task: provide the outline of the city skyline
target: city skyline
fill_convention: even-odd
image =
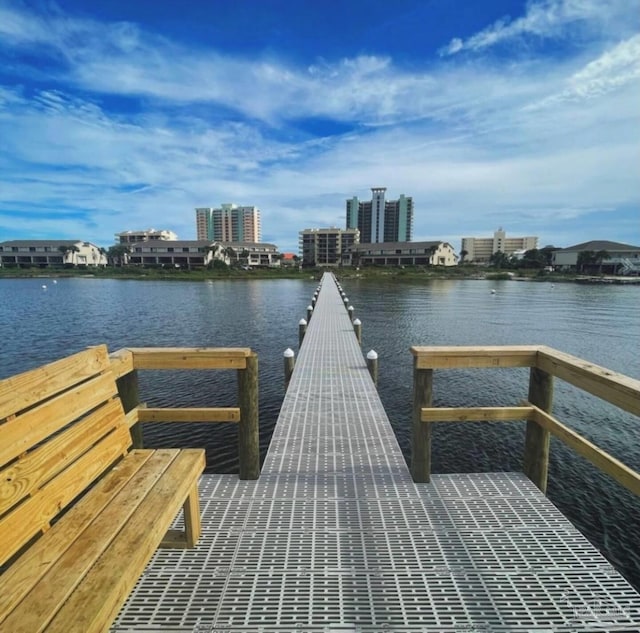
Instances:
[[[183,239],[196,239],[193,209],[214,200],[250,201],[262,210],[262,239],[296,253],[298,231],[310,227],[344,226],[344,201],[354,195],[365,200],[371,185],[380,183],[414,198],[413,241],[440,239],[459,247],[462,236],[491,234],[500,225],[515,235],[538,235],[540,245],[565,246],[596,239],[640,244],[640,109],[640,17],[635,0],[493,0],[489,2],[400,0],[395,3],[348,2],[329,10],[326,3],[248,0],[226,4],[191,2],[183,8],[168,2],[102,3],[61,0],[54,4],[0,0],[0,239],[84,238],[108,246],[116,232],[153,226],[173,231]]]

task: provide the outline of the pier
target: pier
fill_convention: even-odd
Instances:
[[[158,550],[114,624],[111,631],[275,632],[279,631],[379,633],[386,631],[628,631],[640,629],[640,596],[523,473],[431,475],[429,483],[414,483],[370,376],[348,312],[332,275],[325,274],[304,338],[259,479],[242,481],[235,475],[204,474],[201,481],[202,536],[194,550]]]

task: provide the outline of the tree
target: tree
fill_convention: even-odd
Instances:
[[[510,257],[501,251],[498,251],[490,257],[489,263],[496,268],[501,269],[510,267],[512,263]]]
[[[522,266],[525,268],[542,268],[546,265],[546,257],[544,253],[540,250],[536,249],[530,249],[525,252],[522,259]]]
[[[107,254],[108,262],[112,265],[117,265],[121,267],[128,263],[128,257],[131,251],[129,246],[126,244],[117,244],[108,248]]]
[[[599,265],[599,274],[602,274],[602,269],[603,261],[611,259],[609,252],[605,250],[600,250],[595,253],[595,263]]]
[[[467,250],[463,249],[462,249],[460,253],[460,263],[465,263],[465,259],[469,253],[468,252]]]
[[[579,272],[583,272],[590,266],[596,264],[596,253],[590,250],[580,251],[577,258],[577,268]]]
[[[80,249],[74,244],[69,245],[59,245],[58,249],[62,254],[64,263],[68,263],[72,265],[76,265],[76,253],[80,253]],[[71,253],[69,262],[65,261],[68,257]]]

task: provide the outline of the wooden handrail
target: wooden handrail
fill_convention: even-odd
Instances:
[[[559,421],[551,415],[554,376],[631,413],[640,416],[640,381],[546,346],[430,347],[415,346],[410,349],[414,357],[414,395],[411,471],[415,481],[430,481],[430,423],[438,421],[459,421],[528,420],[524,457],[524,471],[542,491],[546,493],[549,451],[549,435],[553,434],[600,469],[636,494],[640,494],[640,474],[636,472]],[[434,369],[521,367],[530,367],[529,401],[518,407],[491,407],[435,408],[431,406]]]
[[[111,370],[117,380],[119,394],[129,422],[134,447],[143,448],[141,424],[151,422],[182,422],[205,423],[230,422],[238,424],[240,479],[258,479],[260,471],[258,403],[258,356],[249,348],[146,348],[136,347],[122,349],[110,354]],[[215,407],[147,408],[140,404],[137,373],[138,369],[161,370],[197,370],[230,369],[238,371],[238,407]]]

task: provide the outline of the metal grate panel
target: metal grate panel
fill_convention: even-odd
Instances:
[[[561,631],[640,631],[640,596],[522,473],[433,475],[432,484],[414,484],[363,359],[336,284],[326,275],[279,417],[259,482],[242,482],[232,475],[204,475],[200,484],[203,536],[194,550],[162,550],[155,555],[115,623],[114,631],[188,631],[194,633],[272,632],[327,633]]]

